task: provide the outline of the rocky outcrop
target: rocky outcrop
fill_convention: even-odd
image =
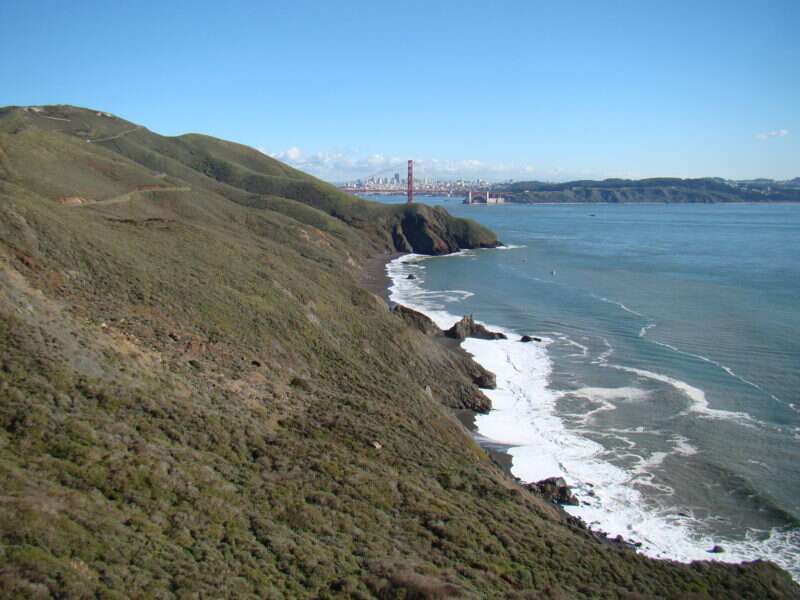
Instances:
[[[520,342],[526,343],[533,342],[541,342],[542,340],[541,338],[533,336],[526,335],[522,335],[520,339]]]
[[[414,252],[414,249],[404,234],[402,226],[400,223],[395,223],[391,229],[391,235],[394,248],[397,252],[410,253]]]
[[[482,413],[488,412],[491,408],[491,401],[480,389],[494,389],[496,385],[496,376],[480,365],[466,352],[450,339],[445,336],[443,331],[426,315],[402,305],[396,305],[392,312],[403,319],[407,325],[427,336],[435,338],[440,343],[439,350],[441,357],[449,366],[447,372],[448,376],[433,382],[425,388],[428,396],[453,409],[467,409]]]
[[[399,316],[409,325],[427,335],[433,336],[442,334],[442,330],[427,316],[419,312],[399,304],[394,307],[393,312]]]
[[[430,255],[443,255],[465,249],[492,248],[502,245],[493,232],[473,221],[454,217],[441,207],[431,207],[423,204],[399,205],[391,217],[390,228],[392,243],[398,252],[413,252]]]
[[[468,356],[465,356],[462,362],[473,383],[480,388],[489,389],[496,389],[496,375],[488,370]]]
[[[452,408],[468,409],[480,413],[487,413],[491,408],[491,400],[479,389],[474,385],[463,384],[458,387],[456,394],[451,399],[451,403],[445,403]]]
[[[448,348],[447,351],[452,352],[457,363],[463,373],[469,377],[473,384],[479,388],[490,389],[496,389],[496,376],[472,359],[470,355],[459,348]],[[396,305],[392,311],[399,316],[410,326],[429,336],[441,336],[445,333],[426,315],[402,305]],[[482,326],[473,324],[474,327],[486,331]],[[502,335],[489,332],[492,335]],[[478,404],[483,404],[482,398]]]
[[[537,482],[523,485],[524,487],[533,493],[555,504],[564,505],[579,505],[579,501],[573,494],[566,482],[562,477],[552,477]]]
[[[445,332],[446,336],[454,339],[461,340],[471,337],[488,340],[507,339],[504,334],[497,332],[493,332],[487,329],[482,325],[475,322],[473,316],[469,315],[464,317]]]

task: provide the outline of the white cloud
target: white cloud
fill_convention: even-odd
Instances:
[[[790,134],[787,129],[780,129],[772,131],[759,133],[755,134],[756,139],[764,141],[769,139],[776,138],[784,137]]]
[[[285,155],[287,160],[291,160],[292,161],[297,162],[302,160],[303,154],[301,150],[296,147],[292,147],[285,151]]]
[[[306,153],[296,146],[280,152],[263,152],[292,166],[329,181],[339,182],[374,176],[392,176],[396,171],[403,178],[406,174],[407,158],[377,154],[358,156],[354,153],[336,152]],[[550,170],[538,168],[532,165],[512,163],[489,163],[475,159],[452,160],[429,158],[414,158],[416,177],[444,178],[449,179],[459,178],[496,180],[541,178],[550,180],[562,178],[566,175],[559,170]]]

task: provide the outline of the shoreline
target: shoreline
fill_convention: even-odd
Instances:
[[[490,440],[479,432],[475,419],[479,413],[473,410],[466,408],[462,409],[451,409],[452,413],[468,434],[478,445],[486,451],[493,463],[497,465],[507,476],[516,481],[517,479],[511,471],[513,458],[508,451],[512,446]],[[407,253],[395,252],[379,254],[371,257],[364,262],[361,278],[361,285],[370,292],[384,300],[390,309],[394,303],[390,298],[390,288],[394,283],[387,273],[387,265]],[[450,350],[468,356],[467,352],[460,346],[460,342],[445,337],[436,341]]]
[[[388,252],[371,256],[364,262],[361,273],[360,284],[368,291],[384,300],[389,308],[393,304],[390,298],[390,288],[394,283],[388,275],[386,268],[389,263],[405,254],[400,252]]]
[[[671,560],[685,563],[709,560],[737,564],[757,559],[772,561],[791,573],[783,556],[781,546],[791,542],[792,531],[772,531],[766,538],[755,541],[721,539],[705,535],[693,539],[690,529],[659,518],[657,513],[652,514],[639,503],[625,505],[626,513],[629,508],[634,519],[621,524],[613,484],[611,496],[604,497],[591,477],[587,479],[577,477],[577,483],[564,478],[580,501],[578,512],[559,505],[560,511],[567,517],[581,523],[594,534],[613,543],[621,543],[650,558]],[[537,463],[532,473],[529,468],[524,475],[518,468],[519,476],[511,472],[514,457],[510,450],[526,446],[517,444],[505,444],[488,438],[478,430],[476,416],[484,414],[462,409],[450,411],[474,440],[489,456],[490,460],[519,486],[560,475],[555,468],[553,473],[539,473]],[[447,339],[446,343],[449,350],[454,344],[484,368],[496,374],[499,381],[504,369],[499,365],[492,366],[492,361],[483,361],[485,352],[474,353],[481,346],[475,346],[467,351],[458,341]],[[393,274],[394,278],[388,277],[395,298],[405,299],[402,292],[406,287],[402,270]],[[416,306],[412,300],[408,307],[421,312],[442,328],[449,326],[436,320],[444,314],[450,319],[451,313],[426,313],[424,309]],[[651,525],[654,518],[658,521],[657,526],[665,526],[666,530],[654,537]],[[680,544],[680,548],[672,546],[670,541],[665,547],[663,539],[673,539]],[[516,388],[528,391],[528,386],[516,380]],[[632,527],[643,523],[646,527],[634,534]],[[712,550],[720,544],[724,547],[724,554],[716,553]],[[492,412],[503,409],[502,402],[499,408],[492,399]],[[776,545],[781,557],[769,550]],[[577,444],[577,450],[586,449],[585,444]],[[626,492],[625,502],[631,501]],[[578,459],[580,452],[571,458]],[[499,327],[508,335],[509,331]],[[559,465],[562,458],[556,458]],[[477,344],[485,343],[476,339]]]
[[[487,438],[480,433],[475,422],[476,417],[479,413],[469,409],[453,410],[457,419],[467,431],[472,439],[483,449],[487,452],[491,460],[511,478],[515,481],[519,481],[511,471],[513,464],[513,456],[507,451],[514,446],[493,441]]]

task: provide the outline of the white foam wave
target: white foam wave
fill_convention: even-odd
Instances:
[[[606,338],[601,339],[606,347],[606,348],[603,352],[599,354],[596,358],[592,360],[592,364],[599,364],[603,365],[607,364],[608,358],[613,354],[614,350],[613,348]]]
[[[567,427],[557,412],[557,402],[565,394],[549,388],[552,364],[547,348],[552,339],[542,344],[519,344],[516,333],[511,333],[510,339],[489,341],[469,338],[461,345],[483,366],[496,374],[497,388],[485,391],[494,408],[487,414],[475,417],[479,434],[489,440],[511,446],[512,473],[526,482],[562,475],[573,488],[581,502],[580,506],[566,508],[570,513],[583,519],[591,527],[641,544],[640,551],[651,557],[668,558],[685,562],[712,559],[735,563],[764,557],[775,562],[800,578],[800,531],[748,532],[744,540],[720,540],[697,534],[702,524],[685,507],[657,506],[644,496],[640,488],[655,489],[668,498],[672,488],[654,481],[653,472],[671,455],[688,456],[697,452],[687,438],[674,435],[671,450],[631,455],[635,462],[632,468],[624,469],[606,460],[607,452],[603,446]],[[390,299],[425,313],[441,327],[448,328],[460,318],[439,307],[431,309],[419,291],[419,280],[406,280],[410,268],[420,268],[412,254],[392,262],[386,269],[394,283],[390,290]],[[690,409],[703,415],[718,418],[750,419],[749,415],[709,408],[703,391],[677,379],[645,370],[606,364],[614,348],[606,341],[607,348],[595,362],[669,384],[683,392],[691,401]],[[587,388],[577,391],[602,406],[619,399],[643,400],[647,393],[637,388]],[[725,553],[712,555],[707,552],[716,544],[724,545]],[[651,434],[641,426],[624,432],[641,435]],[[623,437],[631,450],[637,445],[627,437]]]
[[[557,332],[548,332],[556,337],[559,341],[576,348],[580,351],[577,353],[570,354],[570,356],[574,356],[587,357],[589,353],[589,348],[585,345],[575,341],[568,337]]]
[[[592,297],[603,302],[615,305],[622,309],[624,311],[639,317],[644,318],[642,314],[628,307],[624,304],[620,302],[604,297],[593,294],[591,294]]]
[[[741,376],[735,372],[729,367],[708,357],[698,354],[685,351],[666,343],[650,339],[652,343],[666,348],[679,354],[691,357],[713,365],[722,370],[730,376],[735,379],[767,395],[774,400],[782,404],[787,404],[776,396],[766,390],[758,384]]]
[[[669,376],[642,369],[607,363],[607,367],[633,373],[639,376],[667,384],[682,392],[690,401],[690,406],[680,414],[685,415],[691,412],[710,418],[735,420],[745,425],[752,425],[760,422],[747,413],[711,408],[706,398],[704,391],[685,382]]]
[[[650,394],[647,391],[632,387],[607,388],[597,387],[583,387],[576,390],[572,390],[563,394],[585,399],[597,405],[597,407],[583,412],[582,414],[577,414],[563,415],[571,417],[583,426],[587,426],[598,413],[616,410],[617,406],[611,401],[636,401],[643,400]]]
[[[690,456],[698,453],[698,449],[690,444],[688,438],[678,434],[672,435],[672,441],[674,445],[674,453],[684,456]]]
[[[638,337],[643,337],[646,335],[647,331],[655,327],[656,327],[656,323],[648,323],[648,324],[642,327],[639,332]]]
[[[526,248],[528,246],[524,245],[520,245],[508,244],[507,245],[499,246],[494,249],[499,250],[509,250]]]
[[[653,343],[683,355],[698,359],[713,365],[719,368],[735,379],[767,395],[774,400],[782,404],[786,405],[787,403],[765,389],[758,384],[741,376],[725,365],[705,356],[698,354],[685,351],[666,343],[648,339]],[[624,311],[645,319],[644,315],[628,307],[623,303],[604,297],[593,294],[591,296],[601,301],[615,305]],[[644,338],[649,330],[657,326],[655,322],[649,322],[640,328],[638,337]]]
[[[599,400],[601,401],[616,400],[637,401],[646,399],[651,394],[646,390],[629,386],[624,387],[609,388],[599,387],[585,387],[569,392],[570,394],[586,398],[590,400]]]

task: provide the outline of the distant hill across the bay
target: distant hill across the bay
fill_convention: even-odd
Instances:
[[[585,180],[556,183],[529,181],[495,185],[492,190],[504,193],[506,201],[521,203],[591,202],[630,203],[649,202],[680,203],[755,202],[800,202],[800,178],[783,181],[768,179],[757,179],[736,181],[717,178],[682,179],[678,178],[651,178],[636,180],[625,179]]]

